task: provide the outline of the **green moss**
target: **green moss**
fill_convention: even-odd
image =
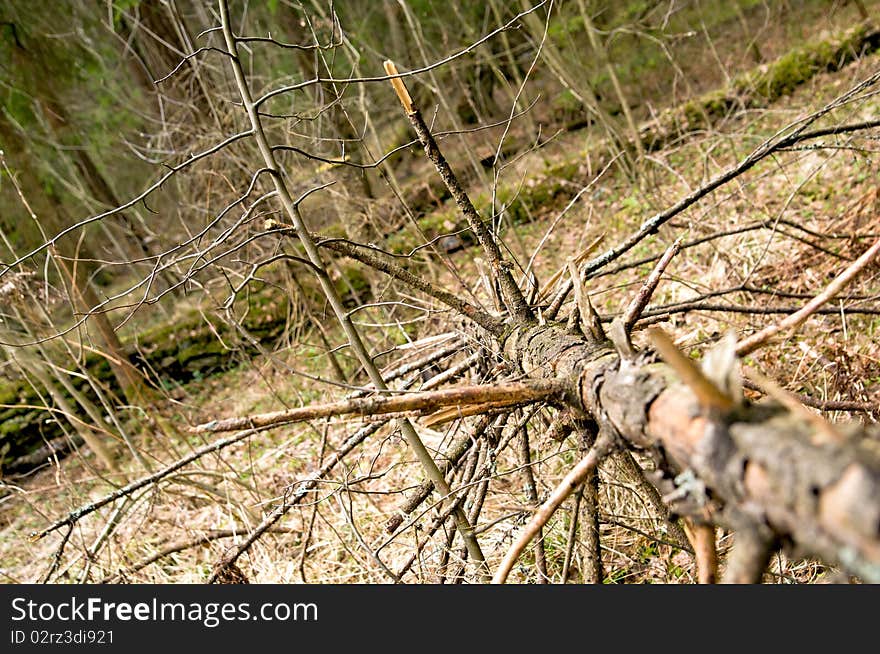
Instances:
[[[727,91],[722,89],[709,92],[693,100],[687,102],[680,108],[685,122],[681,126],[691,130],[697,130],[706,127],[712,119],[720,118],[726,115],[735,101]]]
[[[711,91],[665,111],[641,136],[644,147],[650,151],[663,147],[669,140],[683,133],[708,128],[713,120],[725,117],[735,106],[763,107],[783,96],[792,92],[820,72],[837,70],[864,53],[869,53],[880,48],[880,31],[862,24],[834,37],[813,42],[792,50],[771,63],[759,66],[734,78],[728,87]]]
[[[580,116],[584,113],[586,109],[581,101],[568,89],[565,89],[556,96],[552,102],[551,107],[555,119],[564,122],[570,120],[576,116]]]
[[[238,353],[252,354],[257,352],[256,346],[242,340],[234,327],[219,320],[209,326],[201,313],[194,311],[183,316],[176,317],[173,322],[144,331],[124,344],[132,363],[156,371],[166,387],[173,387],[207,375],[234,367],[239,359]],[[24,380],[6,382],[0,386],[0,404],[12,405],[0,414],[0,466],[7,465],[15,459],[31,452],[43,444],[43,440],[61,435],[60,426],[54,421],[47,421],[47,411],[28,408],[42,403],[35,391]],[[289,299],[277,288],[267,285],[251,293],[235,306],[246,330],[261,342],[270,343],[280,336],[286,323]],[[111,370],[105,358],[92,353],[84,361],[90,377],[119,392]],[[73,379],[73,383],[93,401],[97,401],[85,380]],[[362,287],[364,280],[357,283]]]
[[[370,284],[365,272],[365,267],[358,263],[345,261],[338,264],[338,273],[332,276],[335,282],[337,293],[344,298],[355,296],[362,296],[370,292]]]
[[[578,156],[578,160],[566,161],[547,167],[546,175],[552,177],[559,179],[571,180],[578,176],[580,169],[580,161]]]
[[[217,362],[223,357],[229,355],[229,350],[219,342],[215,340],[206,341],[202,341],[183,346],[178,351],[176,357],[178,364],[185,368],[189,368],[196,362],[210,357]],[[194,371],[200,371],[200,366],[192,367]]]
[[[451,202],[419,219],[418,223],[419,231],[429,239],[433,239],[439,235],[455,233],[464,228],[466,224],[457,207]],[[410,227],[394,233],[387,237],[383,247],[389,251],[398,254],[411,252],[413,242],[422,242],[422,237]],[[485,201],[479,197],[473,200],[478,212],[482,213],[481,208],[485,208]],[[473,238],[469,231],[458,235],[464,243],[471,243]]]
[[[419,220],[419,226],[428,236],[432,237],[438,234],[456,230],[461,220],[460,213],[457,207],[453,206],[444,208],[430,214]],[[483,204],[478,197],[476,204],[479,212],[479,206]]]
[[[584,30],[584,20],[578,15],[567,18],[558,19],[551,22],[548,28],[548,37],[552,40],[563,44],[567,39],[577,35]]]
[[[812,77],[819,69],[817,58],[807,51],[800,50],[789,53],[780,58],[769,70],[767,74],[758,76],[755,91],[762,99],[770,100],[792,92],[798,86]]]
[[[771,63],[739,76],[734,80],[732,86],[736,91],[749,97],[749,106],[762,106],[792,92],[798,87],[820,72],[837,70],[858,57],[860,53],[874,51],[880,44],[880,32],[873,30],[862,24],[844,33],[831,38],[813,42],[793,50]]]
[[[716,90],[703,95],[703,107],[712,117],[719,117],[725,115],[734,104],[734,100],[722,90]]]
[[[692,130],[702,128],[705,124],[707,115],[703,105],[699,100],[693,100],[684,104],[682,108],[682,113],[684,117],[684,125],[681,126]]]
[[[0,385],[0,405],[8,405],[16,403],[19,399],[20,383],[12,382],[2,382]]]

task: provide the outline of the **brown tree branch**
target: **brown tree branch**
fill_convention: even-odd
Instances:
[[[573,523],[579,521],[581,538],[584,552],[581,572],[584,583],[593,584],[603,584],[604,574],[600,533],[599,477],[597,469],[588,474],[580,490],[580,501],[577,508],[580,514],[571,516]],[[595,444],[596,440],[595,425],[581,422],[578,426],[579,448],[582,453],[587,453]]]
[[[323,404],[319,404],[250,416],[216,420],[190,428],[190,432],[197,433],[230,431],[248,427],[256,428],[348,414],[363,415],[378,415],[403,411],[434,410],[443,407],[464,407],[470,405],[488,403],[498,406],[504,406],[541,401],[560,396],[563,387],[561,383],[551,380],[529,380],[521,382],[511,382],[492,385],[463,386],[434,391],[407,393],[397,396],[381,396],[365,398],[356,398]]]
[[[736,351],[740,356],[744,356],[767,344],[773,338],[783,332],[790,333],[795,330],[824,304],[834,297],[848,284],[869,264],[875,259],[880,249],[880,240],[877,240],[874,244],[832,281],[827,285],[825,289],[798,311],[776,324],[769,326],[739,343]]]
[[[523,425],[520,431],[519,446],[519,463],[523,477],[526,501],[533,506],[537,505],[539,500],[536,483],[532,469],[531,452],[527,426]],[[538,573],[538,584],[548,584],[549,580],[542,530],[540,528],[536,534],[535,557],[535,563]]]
[[[721,581],[725,584],[751,584],[760,583],[772,553],[775,539],[771,531],[764,526],[751,521],[741,520],[744,524],[735,531],[732,552],[727,556],[726,568]]]
[[[717,580],[718,559],[716,545],[716,530],[714,525],[698,523],[690,519],[685,519],[685,526],[695,554],[699,584],[715,584]]]
[[[590,474],[594,471],[605,456],[613,450],[614,440],[607,432],[600,435],[591,449],[574,467],[554,489],[549,497],[539,508],[505,555],[492,580],[496,584],[503,584],[506,580],[516,561],[531,541],[541,530],[563,502],[576,490],[581,486]]]
[[[679,523],[670,512],[669,508],[663,501],[662,497],[655,486],[647,479],[645,472],[629,451],[623,450],[611,456],[626,475],[631,478],[636,485],[640,494],[652,507],[668,532],[671,541],[679,548],[690,552],[690,545],[686,534]]]
[[[418,109],[414,107],[401,78],[395,77],[391,80],[407,115],[425,151],[427,158],[431,161],[478,240],[488,259],[494,276],[500,285],[508,309],[519,322],[532,322],[536,319],[525,298],[512,276],[509,262],[504,261],[501,251],[495,239],[479,215],[441,151]],[[388,75],[397,76],[398,72],[392,61],[386,61],[384,65]]]
[[[682,354],[674,344],[671,338],[659,328],[652,328],[649,332],[649,339],[666,363],[675,370],[681,380],[688,385],[703,408],[712,409],[723,412],[731,410],[734,405],[734,401],[719,390],[694,363],[691,359]]]
[[[387,261],[346,240],[338,239],[329,239],[314,233],[313,237],[317,246],[329,249],[360,262],[408,285],[443,303],[461,314],[469,318],[495,336],[499,336],[503,329],[503,321],[489,314],[480,308],[412,273],[399,265]],[[276,221],[267,221],[267,227],[290,236],[296,236],[295,230]]]
[[[260,101],[254,101],[242,64],[238,56],[238,44],[232,31],[227,0],[218,0],[223,36],[226,48],[230,55],[230,64],[243,107],[252,126],[253,134],[266,168],[272,173],[272,179],[285,213],[292,224],[311,264],[317,273],[319,283],[326,298],[346,336],[351,349],[377,390],[386,391],[387,386],[350,315],[346,310],[338,292],[328,275],[320,254],[300,211],[298,202],[294,201],[268,140],[258,112]],[[412,424],[405,418],[398,421],[400,431],[427,474],[438,489],[445,495],[449,495],[449,486]],[[457,510],[454,515],[458,529],[473,560],[484,567],[483,577],[488,580],[488,568],[485,564],[485,557],[463,511]],[[228,561],[231,566],[243,548]]]
[[[876,402],[867,402],[852,400],[822,400],[800,393],[788,393],[803,405],[824,411],[861,412],[872,413],[880,411],[880,403]],[[747,378],[743,380],[743,386],[750,390],[765,393],[760,386],[752,382]]]
[[[625,333],[629,334],[650,300],[659,283],[662,276],[672,259],[681,250],[681,239],[679,238],[667,249],[655,266],[639,291],[626,308],[623,313],[622,319]]]

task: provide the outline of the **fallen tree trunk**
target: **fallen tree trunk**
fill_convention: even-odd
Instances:
[[[790,546],[795,554],[818,557],[870,583],[880,582],[880,429],[853,423],[826,429],[776,403],[744,404],[723,414],[704,410],[691,388],[680,382],[674,370],[651,355],[641,354],[632,359],[620,357],[610,343],[595,343],[558,325],[516,327],[504,342],[504,350],[531,378],[553,378],[565,382],[565,404],[595,420],[603,431],[615,433],[626,447],[649,451],[663,474],[657,485],[685,501],[673,506],[677,511],[748,533],[764,531],[775,544]]]

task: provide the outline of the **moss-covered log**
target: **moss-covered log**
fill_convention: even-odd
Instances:
[[[880,30],[870,22],[864,22],[842,33],[802,45],[773,61],[738,75],[725,87],[711,91],[661,112],[657,117],[641,125],[639,134],[644,150],[655,151],[688,133],[707,129],[720,120],[731,117],[743,109],[766,107],[823,72],[833,72],[861,57],[866,56],[880,49]],[[526,184],[501,185],[494,196],[495,210],[504,210],[508,225],[525,224],[569,202],[611,159],[607,145],[601,143],[587,155],[582,153],[574,160],[557,163],[529,179]],[[407,204],[419,218],[419,231],[430,238],[451,235],[438,241],[440,250],[452,251],[473,245],[475,241],[457,209],[449,202],[450,195],[440,179],[422,180],[406,194]],[[408,252],[412,246],[412,236],[405,220],[401,217],[401,232],[386,234],[386,248],[392,252]],[[475,196],[474,204],[485,221],[492,215],[492,197],[485,194]],[[508,157],[535,145],[530,141],[524,141],[515,147],[508,143],[506,151]],[[576,122],[570,129],[581,129],[586,124]],[[590,167],[584,163],[588,158],[591,162]]]
[[[648,150],[657,150],[684,134],[709,128],[717,121],[727,118],[743,109],[766,107],[783,96],[791,93],[820,73],[837,71],[858,58],[871,54],[880,48],[880,30],[870,22],[864,22],[843,33],[805,44],[786,53],[774,61],[738,75],[724,88],[714,90],[660,113],[657,118],[643,125],[640,130],[641,143]]]
[[[159,388],[186,383],[194,379],[232,368],[247,356],[255,354],[256,348],[237,334],[233,326],[217,318],[210,325],[203,314],[195,311],[180,320],[145,331],[125,344],[126,354],[133,365],[142,371],[153,386]],[[52,413],[46,409],[38,391],[25,378],[4,381],[0,386],[0,467],[3,473],[22,472],[34,466],[34,456],[50,441],[56,441],[52,451],[63,451],[63,431]],[[287,319],[289,302],[278,292],[265,291],[254,296],[253,306],[242,322],[248,333],[261,343],[268,344],[281,337]],[[85,359],[85,366],[93,379],[119,394],[115,379],[106,358],[91,352]],[[77,388],[96,402],[85,380],[74,376],[71,380]]]

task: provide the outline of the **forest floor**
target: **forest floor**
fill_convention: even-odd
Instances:
[[[857,139],[852,146],[826,138],[829,148],[783,152],[687,211],[624,258],[625,262],[661,252],[679,236],[688,241],[753,222],[768,221],[769,227],[734,234],[682,251],[673,261],[653,299],[652,307],[700,299],[716,307],[675,313],[662,323],[685,351],[697,357],[727,329],[749,335],[813,296],[880,235],[880,170],[875,129],[873,140]],[[229,536],[171,553],[124,578],[137,583],[201,583],[236,535],[252,529],[292,483],[305,477],[358,423],[340,421],[276,429],[214,457],[77,524],[54,581],[100,581],[171,545],[195,539],[214,530],[230,530]],[[543,283],[600,236],[603,248],[618,242],[648,218],[744,157],[764,139],[816,110],[880,68],[880,55],[873,54],[832,73],[821,73],[765,109],[743,112],[650,155],[642,162],[636,180],[614,165],[571,205],[549,202],[525,223],[502,231],[507,248],[523,267],[534,256],[533,271]],[[319,500],[296,508],[239,562],[252,582],[388,582],[357,543],[384,543],[383,523],[395,510],[403,493],[421,480],[421,473],[397,435],[383,432],[332,474]],[[849,312],[880,293],[876,262],[830,306],[836,312],[812,317],[798,333],[744,361],[788,390],[820,400],[858,400],[880,406],[880,316]],[[144,474],[132,465],[114,480],[99,472],[94,456],[84,450],[7,486],[12,491],[0,500],[0,578],[10,583],[38,581],[47,573],[61,538],[59,532],[32,544],[26,535],[108,491],[108,481],[119,484]],[[283,363],[303,369],[303,358],[314,357],[315,370],[321,363],[319,345],[309,335],[269,358],[257,357],[226,373],[189,383],[159,410],[178,429],[212,419],[267,411],[325,398],[326,391],[288,372]],[[655,514],[637,495],[635,484],[610,463],[601,472],[603,562],[608,582],[692,583],[695,575],[692,556],[665,542]],[[502,459],[478,529],[493,564],[528,514],[515,459]],[[582,132],[571,132],[519,160],[504,173],[525,191],[550,170],[568,169],[571,179],[560,181],[580,190],[596,176]],[[593,280],[587,291],[600,314],[609,317],[621,310],[650,270],[650,263]],[[534,433],[532,457],[546,492],[578,456],[573,445],[542,440]],[[832,572],[818,564],[779,555],[767,575],[769,581],[807,583],[833,578]],[[207,442],[201,437],[155,435],[144,445],[156,463],[167,462]],[[563,510],[548,524],[544,539],[550,569],[559,577],[571,515]],[[382,560],[393,570],[409,555],[420,534],[412,529],[381,549]],[[835,112],[832,123],[865,121],[880,115],[880,95]],[[479,279],[479,257],[467,249],[451,256],[462,279]],[[435,582],[437,552],[425,551],[408,580]],[[430,446],[442,449],[452,434],[420,428]],[[823,412],[829,420],[876,420],[878,414]],[[487,306],[493,305],[485,284],[470,290]],[[515,571],[514,579],[535,581],[526,566]],[[456,279],[438,270],[436,280],[454,288]],[[724,554],[729,535],[721,534],[719,548]],[[442,315],[430,325],[444,332]],[[569,578],[577,582],[577,559]],[[357,492],[333,494],[343,486]],[[771,313],[744,313],[757,308]]]

